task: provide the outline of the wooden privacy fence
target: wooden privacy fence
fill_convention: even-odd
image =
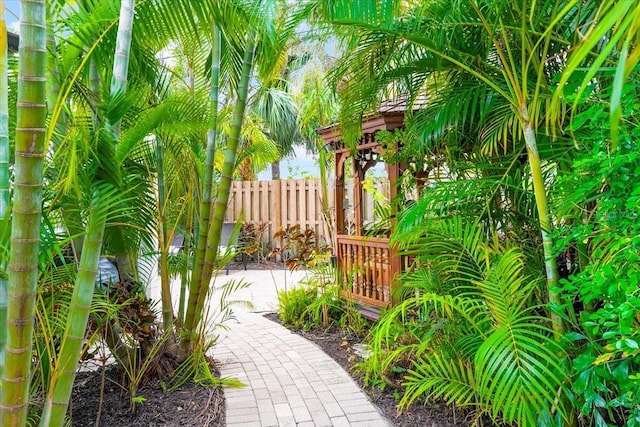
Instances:
[[[302,230],[309,228],[314,230],[320,241],[331,243],[331,236],[329,236],[322,210],[322,192],[320,179],[301,179],[297,180],[243,181],[233,181],[225,222],[235,222],[241,218],[243,222],[266,223],[267,229],[264,236],[264,240],[270,242],[272,246],[276,246],[273,237],[274,233],[281,229],[298,224]],[[333,207],[334,188],[331,182],[328,190],[329,202],[329,208]]]

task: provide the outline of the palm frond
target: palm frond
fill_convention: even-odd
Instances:
[[[403,384],[406,388],[405,392],[399,403],[399,407],[408,408],[418,399],[443,399],[449,404],[454,403],[459,406],[475,406],[478,392],[478,387],[475,382],[473,365],[468,361],[443,356],[437,354],[419,359],[405,377]]]

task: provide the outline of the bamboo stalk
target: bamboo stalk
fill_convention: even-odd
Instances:
[[[552,226],[548,204],[546,188],[542,171],[540,157],[538,152],[535,134],[530,124],[526,105],[520,108],[520,117],[523,127],[523,132],[527,150],[529,163],[531,170],[535,197],[543,243],[547,284],[547,290],[549,303],[557,307],[561,306],[558,293],[554,290],[558,287],[558,273],[556,260],[553,251],[553,240],[550,234],[552,230]],[[562,318],[557,314],[552,311],[550,316],[555,338],[559,340],[563,334],[564,330]]]
[[[110,93],[112,96],[125,93],[127,88],[128,73],[131,43],[133,24],[135,0],[122,0],[120,10],[117,36],[112,78],[110,88]],[[122,281],[127,277],[137,278],[137,269],[131,254],[124,245],[120,249],[116,251],[115,256]],[[112,124],[112,130],[117,148],[120,139],[121,127],[121,119]],[[120,242],[124,241],[123,225],[115,226],[114,232]]]
[[[38,256],[42,198],[44,148],[46,128],[46,9],[44,0],[22,0],[21,7],[18,88],[13,219],[9,268],[6,361],[2,381],[0,407],[3,425],[25,425],[27,416],[36,292],[38,272]]]
[[[10,200],[9,185],[9,134],[8,123],[8,82],[7,78],[8,66],[8,38],[4,16],[5,16],[5,4],[4,0],[0,0],[0,224],[4,225],[8,218]],[[6,271],[6,266],[4,262],[0,262],[0,379],[4,370],[5,356],[5,348],[7,336],[6,324],[7,306],[7,280],[4,274]]]
[[[134,15],[134,6],[135,0],[122,0],[121,4],[116,42],[116,46],[113,69],[113,74],[110,89],[111,96],[113,95],[126,92],[131,41]],[[116,143],[119,142],[121,121],[113,124],[113,129]]]
[[[160,251],[159,266],[161,281],[161,299],[164,331],[170,329],[174,320],[171,295],[170,282],[168,268],[168,249],[170,244],[166,221],[164,215],[164,211],[166,207],[166,198],[164,168],[163,149],[160,139],[156,140],[156,158],[157,162],[158,188],[158,243]]]
[[[193,278],[191,286],[196,292],[190,294],[186,326],[188,331],[193,332],[201,319],[204,305],[218,252],[221,237],[222,227],[229,199],[230,189],[232,184],[239,139],[245,114],[250,77],[252,72],[255,43],[251,35],[245,48],[241,78],[238,85],[236,102],[233,113],[232,126],[225,149],[225,157],[221,173],[221,178],[214,207],[213,216],[207,241],[207,251],[204,262],[202,275],[198,284]],[[187,340],[193,338],[188,335]]]
[[[69,310],[69,314],[59,353],[49,387],[49,394],[46,401],[40,425],[44,427],[51,426],[63,425],[76,373],[76,366],[82,350],[86,326],[88,319],[95,286],[95,282],[102,245],[102,239],[105,227],[107,210],[104,206],[100,206],[101,200],[105,196],[96,190],[93,195],[93,199],[86,231],[86,238],[84,239],[79,269],[76,278]]]
[[[210,224],[212,195],[213,173],[215,165],[215,146],[218,130],[219,79],[221,56],[221,33],[218,25],[214,22],[213,27],[212,62],[211,69],[210,107],[209,126],[207,138],[205,165],[202,183],[202,197],[200,203],[198,227],[194,264],[194,268],[190,284],[189,301],[185,322],[185,327],[189,330],[195,328],[195,305],[191,304],[191,295],[194,295],[193,300],[195,302],[200,291],[200,283],[202,276],[206,254],[209,249],[207,246],[208,232]]]

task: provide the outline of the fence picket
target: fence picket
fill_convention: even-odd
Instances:
[[[258,223],[267,223],[268,227],[264,236],[265,242],[276,247],[280,242],[273,242],[273,234],[280,229],[299,224],[302,229],[309,228],[314,230],[321,241],[331,244],[331,240],[322,213],[322,200],[321,183],[319,179],[307,180],[246,181],[237,181],[232,183],[230,202],[225,218],[226,222],[236,222],[243,214],[243,220]],[[333,195],[333,188],[329,188],[329,196]]]

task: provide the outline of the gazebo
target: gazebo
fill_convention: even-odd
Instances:
[[[372,221],[371,196],[371,176],[386,172],[388,190],[385,196],[389,214],[388,226],[393,227],[397,204],[398,183],[401,171],[399,163],[386,163],[382,160],[384,149],[375,135],[382,130],[391,131],[404,126],[404,109],[391,108],[374,115],[363,118],[362,133],[355,150],[346,147],[338,126],[332,125],[317,130],[326,144],[331,144],[335,151],[335,226],[336,238],[335,245],[338,273],[342,296],[355,302],[366,317],[377,318],[381,308],[392,306],[397,298],[394,288],[396,284],[396,276],[402,271],[402,261],[396,249],[390,245],[389,230],[376,229],[374,233],[370,232],[369,226]]]

